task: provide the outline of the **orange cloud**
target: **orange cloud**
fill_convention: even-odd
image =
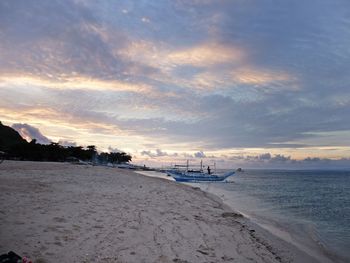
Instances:
[[[288,74],[283,72],[278,72],[270,71],[263,69],[256,69],[249,67],[242,67],[244,68],[239,68],[233,72],[231,74],[232,80],[240,83],[245,84],[259,85],[266,84],[274,82],[285,82],[293,80],[294,78]]]
[[[289,83],[288,88],[298,88],[290,83],[296,80],[296,78],[287,73],[265,69],[261,69],[249,64],[246,59],[248,55],[247,51],[238,47],[209,42],[182,49],[175,49],[163,43],[155,43],[147,41],[132,42],[126,49],[119,51],[118,55],[135,62],[144,64],[159,69],[159,73],[156,73],[146,76],[168,84],[174,84],[181,87],[187,87],[193,89],[220,89],[231,86],[235,83],[238,84],[263,85],[271,83]],[[179,66],[193,66],[206,68],[206,70],[190,77],[184,78],[174,74],[174,69]],[[225,66],[219,69],[214,66]]]
[[[177,65],[189,65],[201,67],[213,66],[214,65],[228,63],[236,63],[240,61],[244,58],[244,52],[236,47],[213,43],[206,43],[201,45],[169,53],[167,59],[173,63]]]
[[[115,135],[122,135],[123,131],[116,126],[117,125],[106,124],[93,120],[89,120],[83,119],[68,113],[58,111],[53,109],[36,107],[28,107],[30,108],[12,109],[0,108],[0,114],[1,118],[5,121],[14,122],[21,122],[45,126],[55,126],[56,128],[79,129],[91,130],[98,129],[107,133],[112,133]]]
[[[68,76],[60,76],[53,78],[45,78],[37,76],[8,75],[0,76],[0,86],[6,87],[11,86],[21,86],[25,85],[42,87],[56,89],[79,89],[101,91],[126,91],[140,93],[149,93],[153,91],[153,89],[150,85],[144,84],[136,84],[115,80],[103,80],[85,77],[83,76],[76,76],[72,75]]]
[[[240,61],[244,58],[244,52],[240,49],[232,46],[228,46],[216,43],[204,43],[196,46],[180,49],[175,49],[162,43],[154,43],[146,41],[139,41],[137,42],[132,42],[126,49],[117,51],[118,55],[123,56],[133,61],[141,62],[154,67],[167,70],[177,66],[188,65],[203,67],[213,66],[214,65],[228,63],[236,63]]]

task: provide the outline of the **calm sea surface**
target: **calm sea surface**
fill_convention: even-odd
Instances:
[[[202,184],[202,188],[218,195],[243,213],[264,223],[271,224],[275,221],[277,226],[281,226],[294,234],[295,239],[304,239],[306,243],[311,239],[320,246],[342,257],[350,259],[350,171],[304,171],[278,170],[247,170],[232,177],[229,183]]]

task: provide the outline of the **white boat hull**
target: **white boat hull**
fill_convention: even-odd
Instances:
[[[175,170],[170,170],[166,172],[168,175],[173,177],[176,181],[181,182],[216,182],[223,181],[229,177],[230,176],[234,175],[235,174],[234,170],[221,175],[215,174],[196,173],[192,172],[183,172]]]

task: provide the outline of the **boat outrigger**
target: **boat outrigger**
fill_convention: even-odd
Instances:
[[[216,182],[223,181],[229,177],[230,176],[234,175],[235,173],[234,171],[230,171],[226,173],[222,174],[218,174],[216,173],[212,174],[210,173],[210,169],[208,166],[208,173],[204,173],[202,167],[202,162],[201,160],[200,170],[190,170],[189,167],[188,160],[186,166],[176,165],[174,169],[168,170],[166,171],[167,175],[173,177],[176,181],[181,182]],[[180,167],[186,167],[186,170],[181,170],[177,168]]]

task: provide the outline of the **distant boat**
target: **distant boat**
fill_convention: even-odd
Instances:
[[[235,172],[233,171],[228,172],[224,174],[210,174],[199,171],[186,171],[172,170],[168,170],[166,173],[177,181],[180,182],[216,182],[223,181],[229,177],[235,174]]]

